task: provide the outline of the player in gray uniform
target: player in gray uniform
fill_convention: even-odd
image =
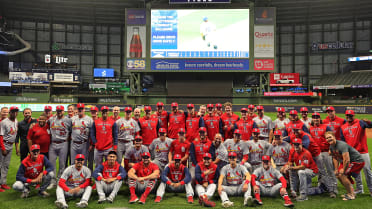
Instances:
[[[70,148],[71,159],[75,159],[76,154],[83,154],[84,156],[88,156],[88,152],[90,144],[89,140],[90,136],[90,130],[93,124],[93,119],[85,114],[85,105],[81,103],[80,102],[77,106],[78,111],[78,115],[74,116],[71,118],[72,122],[71,143]],[[84,163],[85,167],[87,165],[87,161],[85,161]]]
[[[228,156],[229,160],[229,164],[223,167],[220,173],[220,176],[218,182],[218,192],[222,202],[222,205],[224,208],[231,207],[235,204],[229,200],[228,195],[233,196],[238,196],[244,194],[244,205],[247,206],[247,205],[252,206],[253,204],[253,200],[251,194],[251,190],[250,181],[251,177],[250,174],[245,167],[237,163],[237,154],[234,152],[229,152]],[[222,183],[225,182],[225,184]]]
[[[133,165],[142,161],[142,154],[146,152],[149,152],[148,147],[144,145],[142,145],[143,140],[141,136],[136,136],[135,138],[134,145],[131,145],[127,151],[126,152],[124,157],[125,165],[126,170],[129,171],[130,168],[134,166]]]
[[[209,154],[210,152],[212,155],[214,165],[215,163],[218,167],[218,169],[220,169],[226,165],[228,164],[228,153],[226,148],[222,143],[222,135],[219,133],[218,132],[215,136],[214,141],[213,140],[210,150]]]
[[[48,120],[51,137],[51,143],[49,149],[49,159],[53,166],[55,170],[53,172],[57,174],[56,169],[56,162],[58,156],[59,158],[59,171],[57,176],[55,177],[59,178],[62,174],[65,168],[67,155],[68,151],[68,140],[71,133],[72,123],[71,119],[64,116],[64,106],[58,105],[56,108],[57,116],[52,117]],[[56,184],[56,179],[53,179],[52,182],[48,188],[49,189],[53,188]]]
[[[253,120],[256,124],[257,126],[260,130],[260,139],[267,140],[265,141],[269,142],[269,139],[272,138],[270,135],[273,128],[273,124],[271,118],[265,115],[264,114],[264,110],[263,106],[260,106],[260,105],[256,107],[258,115],[256,116],[258,117],[253,118]]]
[[[261,140],[259,139],[260,131],[258,128],[254,128],[252,131],[252,140],[250,140],[246,142],[249,150],[249,157],[248,161],[252,167],[252,171],[253,171],[260,167],[262,163],[262,156],[267,154],[268,153],[272,146],[270,143],[265,140]]]
[[[121,118],[116,121],[116,125],[118,128],[118,139],[117,160],[120,165],[123,157],[127,151],[133,144],[134,138],[136,134],[140,131],[140,128],[137,121],[136,121],[131,117],[132,109],[131,107],[125,107],[124,112],[125,110],[125,117]]]
[[[161,174],[165,167],[168,163],[168,156],[170,148],[170,146],[173,140],[167,137],[166,136],[166,129],[164,128],[160,128],[159,131],[159,138],[154,139],[152,143],[150,144],[149,148],[152,158],[152,162],[158,165]]]
[[[92,191],[92,187],[90,186],[91,180],[91,173],[90,169],[82,165],[84,164],[85,156],[81,154],[77,154],[75,160],[75,164],[68,167],[64,170],[59,182],[56,192],[57,199],[54,204],[59,208],[64,209],[68,208],[65,198],[65,196],[70,197],[82,197],[80,202],[76,203],[76,207],[83,208],[87,207],[90,196]]]
[[[0,143],[2,154],[1,152],[0,159],[0,172],[1,170],[0,184],[1,190],[4,191],[4,189],[10,189],[10,188],[6,183],[9,166],[11,159],[13,147],[14,142],[15,144],[18,128],[18,124],[17,117],[19,109],[15,106],[14,106],[9,109],[9,117],[4,119],[0,122]],[[18,154],[19,152],[18,147],[16,143],[16,150]]]
[[[246,142],[241,140],[241,131],[238,129],[237,128],[234,132],[234,138],[232,139],[228,139],[222,144],[225,146],[228,153],[233,152],[235,152],[237,155],[237,163],[238,163],[245,166],[248,170],[249,171],[251,171],[252,167],[251,166],[248,162],[249,156],[249,150],[247,145]]]
[[[312,118],[309,118],[308,115],[308,108],[304,107],[303,106],[300,110],[302,118],[300,120],[305,124],[308,129],[309,129],[312,121]]]
[[[284,170],[283,172],[282,168],[288,161],[291,148],[291,145],[287,142],[283,141],[282,133],[280,130],[276,130],[275,132],[274,130],[274,138],[273,145],[269,152],[270,157],[271,156],[273,161],[276,166],[276,169],[282,173],[284,173]]]
[[[285,108],[281,107],[280,106],[277,110],[277,120],[276,118],[273,122],[273,131],[280,130],[282,132],[284,131],[286,126],[290,121],[288,118],[286,118]]]
[[[255,202],[260,205],[263,204],[260,198],[261,194],[263,196],[276,197],[279,193],[283,198],[285,202],[284,206],[288,207],[292,207],[294,206],[290,199],[286,190],[287,186],[287,182],[280,172],[271,166],[271,157],[265,154],[262,158],[262,166],[255,170],[252,175],[251,182],[253,189],[255,197]],[[282,183],[277,183],[279,181]]]

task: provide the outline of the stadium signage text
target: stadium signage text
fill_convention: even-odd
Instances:
[[[231,0],[169,0],[169,4],[181,4],[198,3],[231,3]]]
[[[53,57],[55,61],[56,65],[57,64],[67,63],[68,59],[68,58],[56,55],[53,55]],[[50,64],[52,60],[51,59],[51,55],[47,54],[45,56],[45,63],[49,64],[49,62]]]
[[[354,48],[354,46],[353,42],[349,41],[338,41],[334,42],[322,43],[317,42],[313,42],[311,46],[312,51],[330,50],[350,49]]]
[[[191,60],[178,59],[166,60],[160,59],[151,60],[151,70],[230,70],[249,70],[249,60],[236,59],[214,60],[203,59]]]

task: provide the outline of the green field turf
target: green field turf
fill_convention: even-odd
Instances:
[[[196,197],[194,204],[188,204],[185,197],[185,194],[176,194],[166,193],[161,203],[154,204],[155,195],[151,194],[148,198],[146,205],[134,204],[128,204],[129,198],[129,190],[127,186],[122,186],[113,204],[106,203],[101,205],[97,204],[98,197],[96,192],[94,190],[90,199],[88,208],[150,208],[154,209],[159,208],[174,208],[176,209],[200,207],[197,202]],[[364,186],[365,194],[358,195],[355,201],[342,201],[339,196],[335,199],[328,198],[328,194],[326,194],[315,196],[310,196],[308,201],[298,203],[294,200],[295,208],[316,208],[325,209],[329,208],[340,209],[372,209],[372,197],[369,196],[367,186],[366,186],[363,173]],[[55,208],[54,201],[56,200],[55,189],[48,191],[51,195],[51,197],[45,199],[38,196],[36,191],[32,189],[31,197],[24,199],[20,199],[20,193],[12,190],[9,190],[3,193],[0,193],[0,209],[12,209],[16,208],[23,209],[44,209]],[[17,170],[20,163],[19,160],[14,151],[13,154],[8,175],[8,185],[10,186],[14,183]],[[263,206],[256,206],[260,208],[284,208],[282,198],[267,198],[263,197],[262,199],[264,204]],[[235,204],[235,208],[243,208],[243,197],[232,197],[231,199]],[[221,208],[220,201],[216,190],[215,196],[211,199],[217,203],[217,208]],[[76,208],[74,204],[78,202],[77,198],[69,201],[68,200],[69,208]],[[357,118],[366,118],[372,120],[372,115],[356,115]],[[341,194],[345,193],[345,189],[339,184],[339,193]],[[266,114],[274,119],[276,114],[274,113],[268,113]],[[22,120],[22,113],[20,113],[17,120]],[[372,147],[371,139],[368,140],[369,147]],[[32,115],[36,117],[41,114],[36,112]],[[343,118],[343,113],[338,115]],[[324,118],[326,114],[322,114],[322,118]]]

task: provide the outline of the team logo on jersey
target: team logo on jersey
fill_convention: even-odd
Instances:
[[[17,131],[16,130],[15,128],[11,127],[9,133],[8,131],[8,135],[15,135]]]
[[[182,152],[185,152],[185,147],[182,146],[181,149]]]

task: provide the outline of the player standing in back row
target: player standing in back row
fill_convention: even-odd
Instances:
[[[271,131],[273,128],[273,124],[271,118],[265,115],[264,114],[264,110],[263,106],[260,105],[256,107],[258,114],[258,116],[254,118],[253,119],[253,120],[259,129],[260,130],[260,134],[259,138],[268,142],[269,142],[272,137],[271,135],[272,135]]]

